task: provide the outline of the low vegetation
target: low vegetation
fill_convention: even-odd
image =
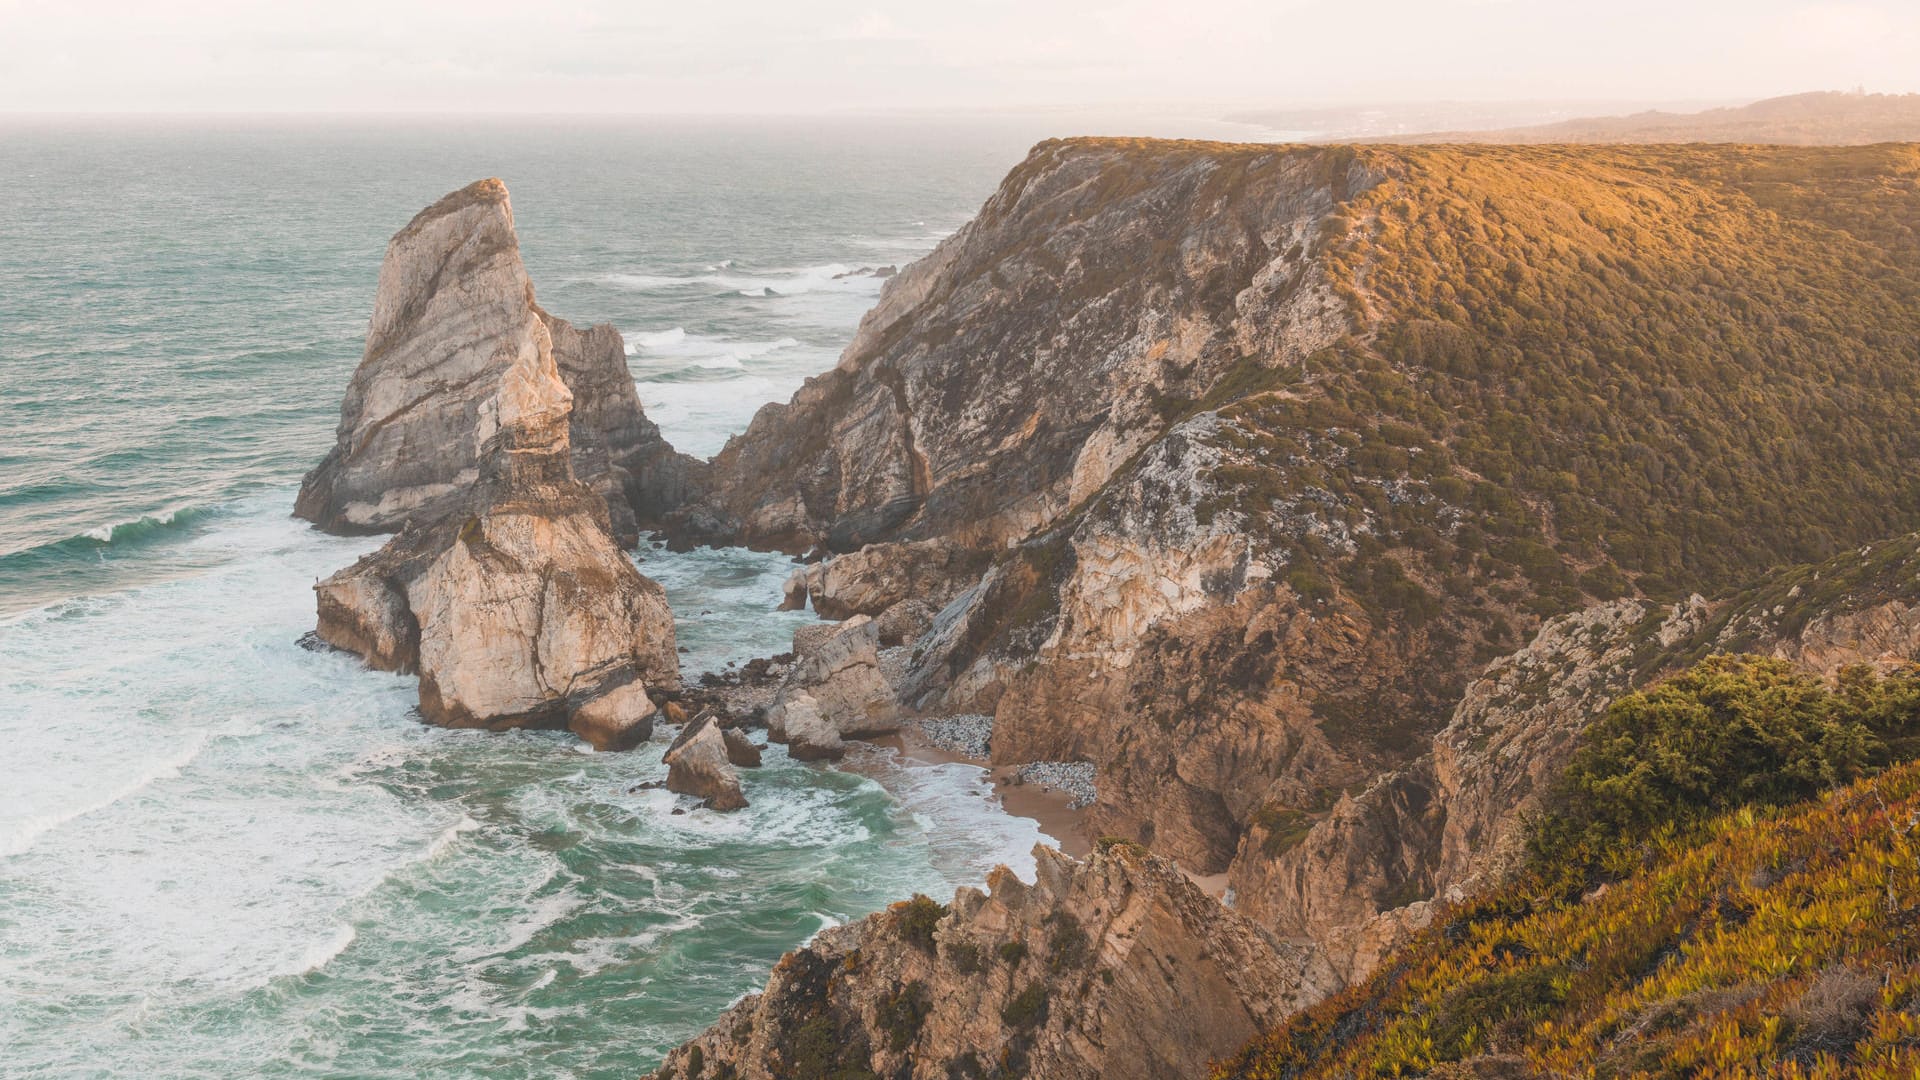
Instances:
[[[1833,689],[1768,659],[1715,657],[1650,690],[1624,699],[1591,730],[1535,833],[1529,867],[1512,887],[1443,912],[1420,938],[1388,959],[1373,979],[1280,1026],[1214,1070],[1219,1079],[1424,1076],[1452,1062],[1507,1068],[1514,1075],[1586,1077],[1670,1076],[1911,1077],[1920,1063],[1920,764],[1880,765],[1911,750],[1920,726],[1916,674],[1849,671]],[[1594,877],[1603,884],[1584,894],[1565,885]]]

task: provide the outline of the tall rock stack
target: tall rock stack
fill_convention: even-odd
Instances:
[[[422,714],[447,726],[575,727],[598,746],[618,746],[653,713],[644,684],[678,685],[672,618],[660,587],[639,573],[615,539],[615,522],[630,542],[637,533],[629,494],[635,469],[677,459],[640,408],[618,335],[610,326],[582,332],[540,310],[521,260],[505,185],[489,178],[449,195],[418,215],[388,246],[363,359],[348,387],[336,446],[304,481],[295,512],[334,532],[400,532],[388,545],[317,585],[320,638],[387,670],[420,673]]]

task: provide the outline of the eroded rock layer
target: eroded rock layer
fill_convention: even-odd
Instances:
[[[303,482],[295,513],[333,532],[392,532],[411,522],[425,525],[469,506],[493,444],[514,431],[565,421],[575,477],[610,498],[615,529],[625,543],[636,539],[635,510],[678,500],[691,461],[673,453],[641,410],[618,333],[606,324],[582,331],[540,309],[519,253],[507,188],[492,178],[451,193],[422,212],[391,240],[383,263],[364,354],[345,395],[336,445]]]
[[[672,619],[661,588],[641,575],[616,540],[616,528],[634,539],[634,496],[645,487],[638,478],[672,472],[671,453],[641,413],[617,333],[605,326],[582,332],[538,309],[519,256],[505,185],[487,179],[448,196],[418,216],[390,243],[363,358],[343,404],[340,442],[304,484],[296,511],[325,527],[347,531],[400,530],[385,547],[316,585],[319,637],[383,669],[419,673],[422,714],[435,723],[466,727],[571,727],[602,749],[624,748],[641,741],[652,707],[645,685],[678,686]]]
[[[757,1080],[803,1076],[888,1076],[918,1080],[994,1076],[1142,1080],[1206,1076],[1208,1061],[1235,1049],[1274,1020],[1318,999],[1334,985],[1307,951],[1274,947],[1246,921],[1220,908],[1167,861],[1120,844],[1079,863],[1048,848],[1037,849],[1037,882],[1029,887],[1003,868],[990,878],[988,892],[962,888],[948,907],[922,897],[846,926],[830,929],[779,962],[764,991],[736,1004],[707,1034],[675,1051],[655,1075],[660,1080],[722,1075]]]

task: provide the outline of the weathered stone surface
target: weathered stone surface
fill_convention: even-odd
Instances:
[[[422,525],[471,507],[494,443],[504,438],[529,447],[537,436],[551,448],[559,435],[570,436],[573,474],[608,499],[619,540],[629,545],[637,539],[634,509],[656,516],[683,496],[688,476],[701,466],[673,452],[643,415],[618,333],[606,324],[582,331],[540,309],[520,258],[507,189],[491,178],[454,192],[423,211],[391,240],[383,263],[364,355],[345,396],[336,445],[304,481],[294,512],[329,530],[349,533],[396,531],[410,521]]]
[[[744,732],[734,728],[726,728],[722,732],[728,760],[736,767],[759,767],[762,763],[762,751]]]
[[[804,568],[804,583],[813,609],[826,619],[843,620],[858,615],[878,616],[911,597],[939,606],[978,575],[983,560],[965,555],[946,539],[901,543],[873,544]]]
[[[597,697],[574,709],[568,720],[568,729],[599,751],[631,750],[651,737],[656,710],[641,681],[635,680]]]
[[[705,467],[703,463],[673,450],[642,410],[621,337],[610,324],[600,324],[583,331],[543,310],[536,309],[550,331],[553,355],[560,374],[575,399],[569,425],[573,469],[577,477],[601,495],[609,506],[612,529],[621,546],[632,548],[638,543],[640,523],[657,522],[668,510],[680,504]]]
[[[461,727],[564,727],[573,711],[600,692],[639,680],[670,686],[679,683],[671,615],[660,587],[643,576],[614,544],[597,514],[598,500],[584,489],[541,487],[522,497],[502,499],[474,517],[411,531],[316,586],[320,610],[319,635],[331,644],[358,652],[373,666],[420,674],[422,712],[432,722]],[[372,653],[356,646],[370,640],[395,642]]]
[[[1237,1048],[1263,1027],[1322,996],[1334,986],[1312,949],[1276,948],[1247,921],[1219,907],[1170,863],[1120,846],[1078,862],[1047,848],[1036,848],[1037,882],[1027,886],[1002,867],[989,878],[989,893],[962,888],[942,918],[931,901],[920,900],[826,932],[778,963],[764,991],[741,1001],[705,1035],[672,1053],[656,1076],[686,1077],[696,1047],[706,1076],[727,1067],[746,1080],[793,1076],[809,1030],[826,1030],[834,1068],[919,1080],[941,1080],[998,1065],[1002,1075],[1119,1080],[1205,1077],[1209,1061]]]
[[[947,537],[969,550],[995,550],[1057,520],[1168,426],[1163,401],[1198,398],[1242,357],[1261,356],[1276,366],[1293,363],[1348,330],[1348,313],[1306,251],[1341,193],[1366,188],[1377,178],[1316,151],[1235,157],[1171,147],[1155,155],[1096,141],[1048,141],[1037,146],[970,223],[890,281],[834,371],[809,381],[788,404],[767,406],[716,459],[708,491],[682,514],[682,528],[801,552],[819,543],[844,553],[878,541]]]
[[[669,769],[666,785],[669,791],[700,797],[707,808],[725,812],[743,808],[748,805],[728,753],[727,745],[718,725],[709,714],[691,721],[670,746],[664,757]]]
[[[823,716],[815,700],[804,691],[784,696],[770,709],[767,716],[770,740],[788,745],[788,752],[793,759],[802,761],[837,760],[845,754],[845,746],[838,729]]]
[[[595,696],[636,683],[679,684],[671,618],[660,587],[640,575],[611,534],[607,500],[573,473],[572,431],[586,439],[595,483],[616,494],[630,523],[620,478],[664,446],[640,412],[617,337],[608,327],[581,333],[538,310],[518,254],[505,188],[496,180],[478,182],[425,210],[389,244],[364,357],[348,389],[337,446],[304,483],[297,511],[325,527],[349,531],[403,530],[388,545],[316,586],[320,637],[381,667],[420,674],[422,713],[433,722],[456,726],[561,727]],[[555,332],[582,395],[570,391],[553,351]],[[607,705],[602,720],[633,711]],[[617,744],[627,736],[592,728]]]
[[[894,692],[881,670],[879,660],[879,626],[870,618],[861,614],[832,627],[803,627],[795,636],[796,661],[776,699],[776,706],[802,694],[843,739],[891,733],[899,729],[899,711]]]

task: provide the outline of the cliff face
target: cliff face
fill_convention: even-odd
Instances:
[[[710,497],[682,515],[686,535],[802,550],[821,543],[843,552],[880,539],[950,536],[987,548],[1043,528],[1099,488],[1129,457],[1167,427],[1170,404],[1200,397],[1246,354],[1293,361],[1346,330],[1346,317],[1308,251],[1337,202],[1376,180],[1368,171],[1334,155],[1170,145],[1145,154],[1127,146],[1041,143],[967,226],[892,280],[834,371],[811,380],[788,405],[769,405],[715,460]]]
[[[421,214],[389,244],[364,358],[347,390],[339,444],[305,481],[296,511],[326,527],[356,531],[401,528],[385,547],[316,585],[320,639],[362,655],[372,666],[421,675],[421,710],[430,721],[455,726],[576,726],[598,746],[625,746],[653,711],[644,684],[678,685],[672,622],[662,590],[640,574],[615,540],[615,526],[635,538],[633,492],[674,469],[671,453],[641,413],[618,336],[609,326],[582,332],[538,309],[520,261],[504,184],[488,179],[448,196]]]
[[[539,309],[522,262],[505,184],[489,178],[450,194],[416,216],[388,245],[363,356],[345,395],[336,446],[304,480],[294,512],[333,532],[395,532],[410,521],[425,525],[470,504],[493,446],[498,441],[570,443],[575,477],[613,499],[614,523],[624,543],[638,540],[632,506],[646,506],[662,492],[675,498],[685,466],[642,413],[618,334],[608,325],[581,331]]]
[[[1204,1076],[1207,1062],[1238,1048],[1256,1032],[1323,995],[1331,984],[1306,950],[1275,948],[1247,922],[1221,909],[1167,862],[1118,845],[1079,862],[1039,848],[1037,882],[1028,887],[1004,869],[990,878],[988,893],[962,888],[947,908],[921,897],[853,924],[829,930],[779,963],[762,993],[742,999],[703,1037],[676,1050],[654,1075],[661,1080],[729,1075],[747,1079],[875,1075],[924,1079],[1024,1076],[1121,1080]]]
[[[1199,892],[1174,865],[1126,842],[1106,841],[1086,865],[1042,849],[1034,887],[996,871],[987,896],[964,888],[945,911],[924,898],[832,931],[780,961],[763,993],[745,998],[703,1035],[672,1053],[656,1077],[885,1075],[890,1076],[1199,1076],[1226,1054],[1214,1047],[1262,1015],[1291,1013],[1334,997],[1314,1015],[1378,997],[1378,984],[1396,986],[1409,948],[1416,964],[1453,938],[1418,937],[1442,911],[1459,924],[1478,898],[1496,894],[1521,863],[1524,820],[1579,745],[1581,733],[1621,695],[1718,651],[1774,654],[1830,677],[1852,663],[1899,669],[1920,658],[1910,616],[1920,602],[1920,534],[1910,534],[1809,566],[1791,567],[1720,601],[1614,600],[1551,620],[1527,646],[1486,666],[1422,755],[1315,813],[1270,807],[1255,814],[1232,870],[1228,908]],[[1349,1036],[1330,1035],[1312,1046],[1339,1049]],[[1357,1028],[1400,1013],[1375,1010]],[[1509,907],[1494,900],[1485,908],[1508,918]]]
[[[1568,762],[1586,728],[1623,694],[1713,653],[1755,653],[1783,658],[1827,679],[1856,664],[1890,671],[1920,660],[1920,637],[1913,616],[1920,593],[1920,534],[1908,534],[1812,565],[1779,570],[1748,590],[1711,603],[1696,596],[1674,605],[1622,599],[1554,619],[1522,650],[1493,662],[1473,681],[1426,753],[1317,815],[1271,811],[1255,816],[1230,879],[1237,909],[1271,932],[1321,943],[1333,968],[1349,981],[1364,979],[1388,951],[1426,923],[1440,902],[1457,903],[1502,884],[1522,861],[1525,817]]]
[[[1243,842],[1259,818],[1313,817],[1424,751],[1484,664],[1530,638],[1546,618],[1626,595],[1714,594],[1781,563],[1806,560],[1920,524],[1920,481],[1881,465],[1920,454],[1908,411],[1920,404],[1919,153],[1898,146],[1839,151],[1672,148],[1283,148],[1077,140],[1040,144],[968,226],[890,285],[837,369],[761,415],[714,461],[707,487],[674,517],[676,536],[845,552],[795,583],[823,613],[865,612],[913,641],[909,704],[924,710],[995,713],[994,760],[1090,759],[1100,772],[1096,825],[1209,872],[1261,856]]]
[[[795,577],[789,593],[825,614],[866,613],[910,645],[902,702],[924,712],[992,713],[994,761],[1085,760],[1097,767],[1093,828],[1230,879],[1232,907],[1273,939],[1301,947],[1314,989],[1362,978],[1446,899],[1500,880],[1517,849],[1519,820],[1591,720],[1622,692],[1714,649],[1777,652],[1819,669],[1914,655],[1913,539],[1860,546],[1920,526],[1920,479],[1886,465],[1920,456],[1920,231],[1920,152],[1904,146],[1852,150],[1227,147],[1086,140],[1040,145],[970,226],[890,287],[838,369],[761,415],[713,464],[706,489],[673,519],[677,535],[843,552]],[[739,1067],[778,1068],[788,1052],[745,1005],[725,1025]],[[780,1016],[812,1018],[842,983],[775,977]],[[840,1011],[824,1030],[836,1046],[883,1029]],[[861,964],[908,962],[868,937]],[[909,979],[874,996],[897,1018]]]

